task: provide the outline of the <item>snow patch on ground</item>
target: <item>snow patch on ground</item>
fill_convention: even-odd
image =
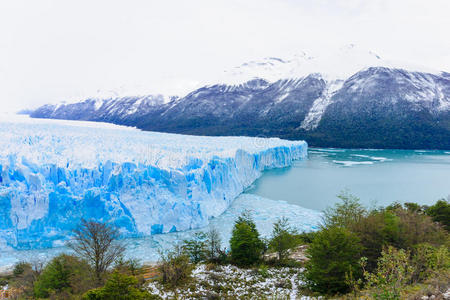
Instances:
[[[216,266],[209,270],[205,264],[199,264],[193,271],[193,281],[187,288],[179,289],[175,291],[165,289],[159,282],[153,281],[148,283],[147,288],[151,293],[159,295],[165,299],[172,299],[175,295],[182,299],[201,299],[216,296],[220,298],[237,299],[310,299],[309,297],[299,294],[299,286],[303,284],[300,278],[303,269],[299,268],[269,268],[266,272],[262,272],[257,269],[242,269],[232,265]]]

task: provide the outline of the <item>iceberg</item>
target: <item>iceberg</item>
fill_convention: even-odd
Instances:
[[[143,237],[161,233],[185,231],[206,226],[212,218],[219,216],[231,205],[232,201],[257,179],[265,169],[288,167],[295,160],[306,158],[308,145],[303,141],[290,141],[273,138],[188,136],[184,135],[141,131],[133,128],[101,123],[34,119],[19,116],[0,119],[0,247],[12,249],[32,249],[62,246],[82,218],[112,223],[119,228],[124,237]]]

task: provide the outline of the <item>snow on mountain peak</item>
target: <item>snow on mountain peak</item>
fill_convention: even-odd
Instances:
[[[325,80],[332,81],[345,79],[366,68],[383,66],[385,67],[406,69],[412,71],[421,71],[431,73],[438,73],[434,70],[398,61],[394,61],[385,59],[373,51],[364,49],[354,44],[348,44],[334,51],[325,49],[313,55],[303,51],[298,53],[287,59],[275,57],[268,57],[257,60],[253,60],[242,64],[229,70],[225,71],[220,81],[229,84],[237,84],[257,78],[263,78],[272,82],[280,79],[293,78],[301,78],[313,73],[320,73]]]

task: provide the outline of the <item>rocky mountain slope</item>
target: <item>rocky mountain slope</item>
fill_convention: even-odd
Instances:
[[[225,73],[221,84],[206,85],[181,98],[157,96],[129,97],[101,100],[89,99],[75,104],[47,105],[33,111],[31,117],[100,121],[135,126],[145,130],[206,135],[230,135],[275,136],[291,139],[306,139],[312,146],[339,147],[432,149],[450,149],[450,73],[430,71],[412,67],[402,67],[383,60],[372,52],[362,52],[353,46],[342,49],[334,58],[327,56],[323,59],[315,59],[304,54],[289,60],[269,58],[244,64]]]

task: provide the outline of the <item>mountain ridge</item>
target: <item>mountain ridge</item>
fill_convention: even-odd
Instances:
[[[428,72],[390,66],[377,54],[360,50],[351,44],[336,56],[343,58],[337,65],[348,64],[347,69],[343,68],[334,74],[319,72],[331,67],[325,65],[332,55],[320,61],[303,53],[295,60],[280,59],[272,57],[264,60],[259,64],[254,61],[238,67],[239,73],[217,83],[205,85],[181,97],[165,97],[161,95],[152,95],[136,97],[119,97],[105,100],[89,99],[77,103],[42,106],[31,113],[31,117],[112,122],[121,125],[133,126],[144,130],[203,135],[226,135],[275,136],[288,139],[304,139],[314,146],[326,147],[426,149],[450,149],[450,72]]]

